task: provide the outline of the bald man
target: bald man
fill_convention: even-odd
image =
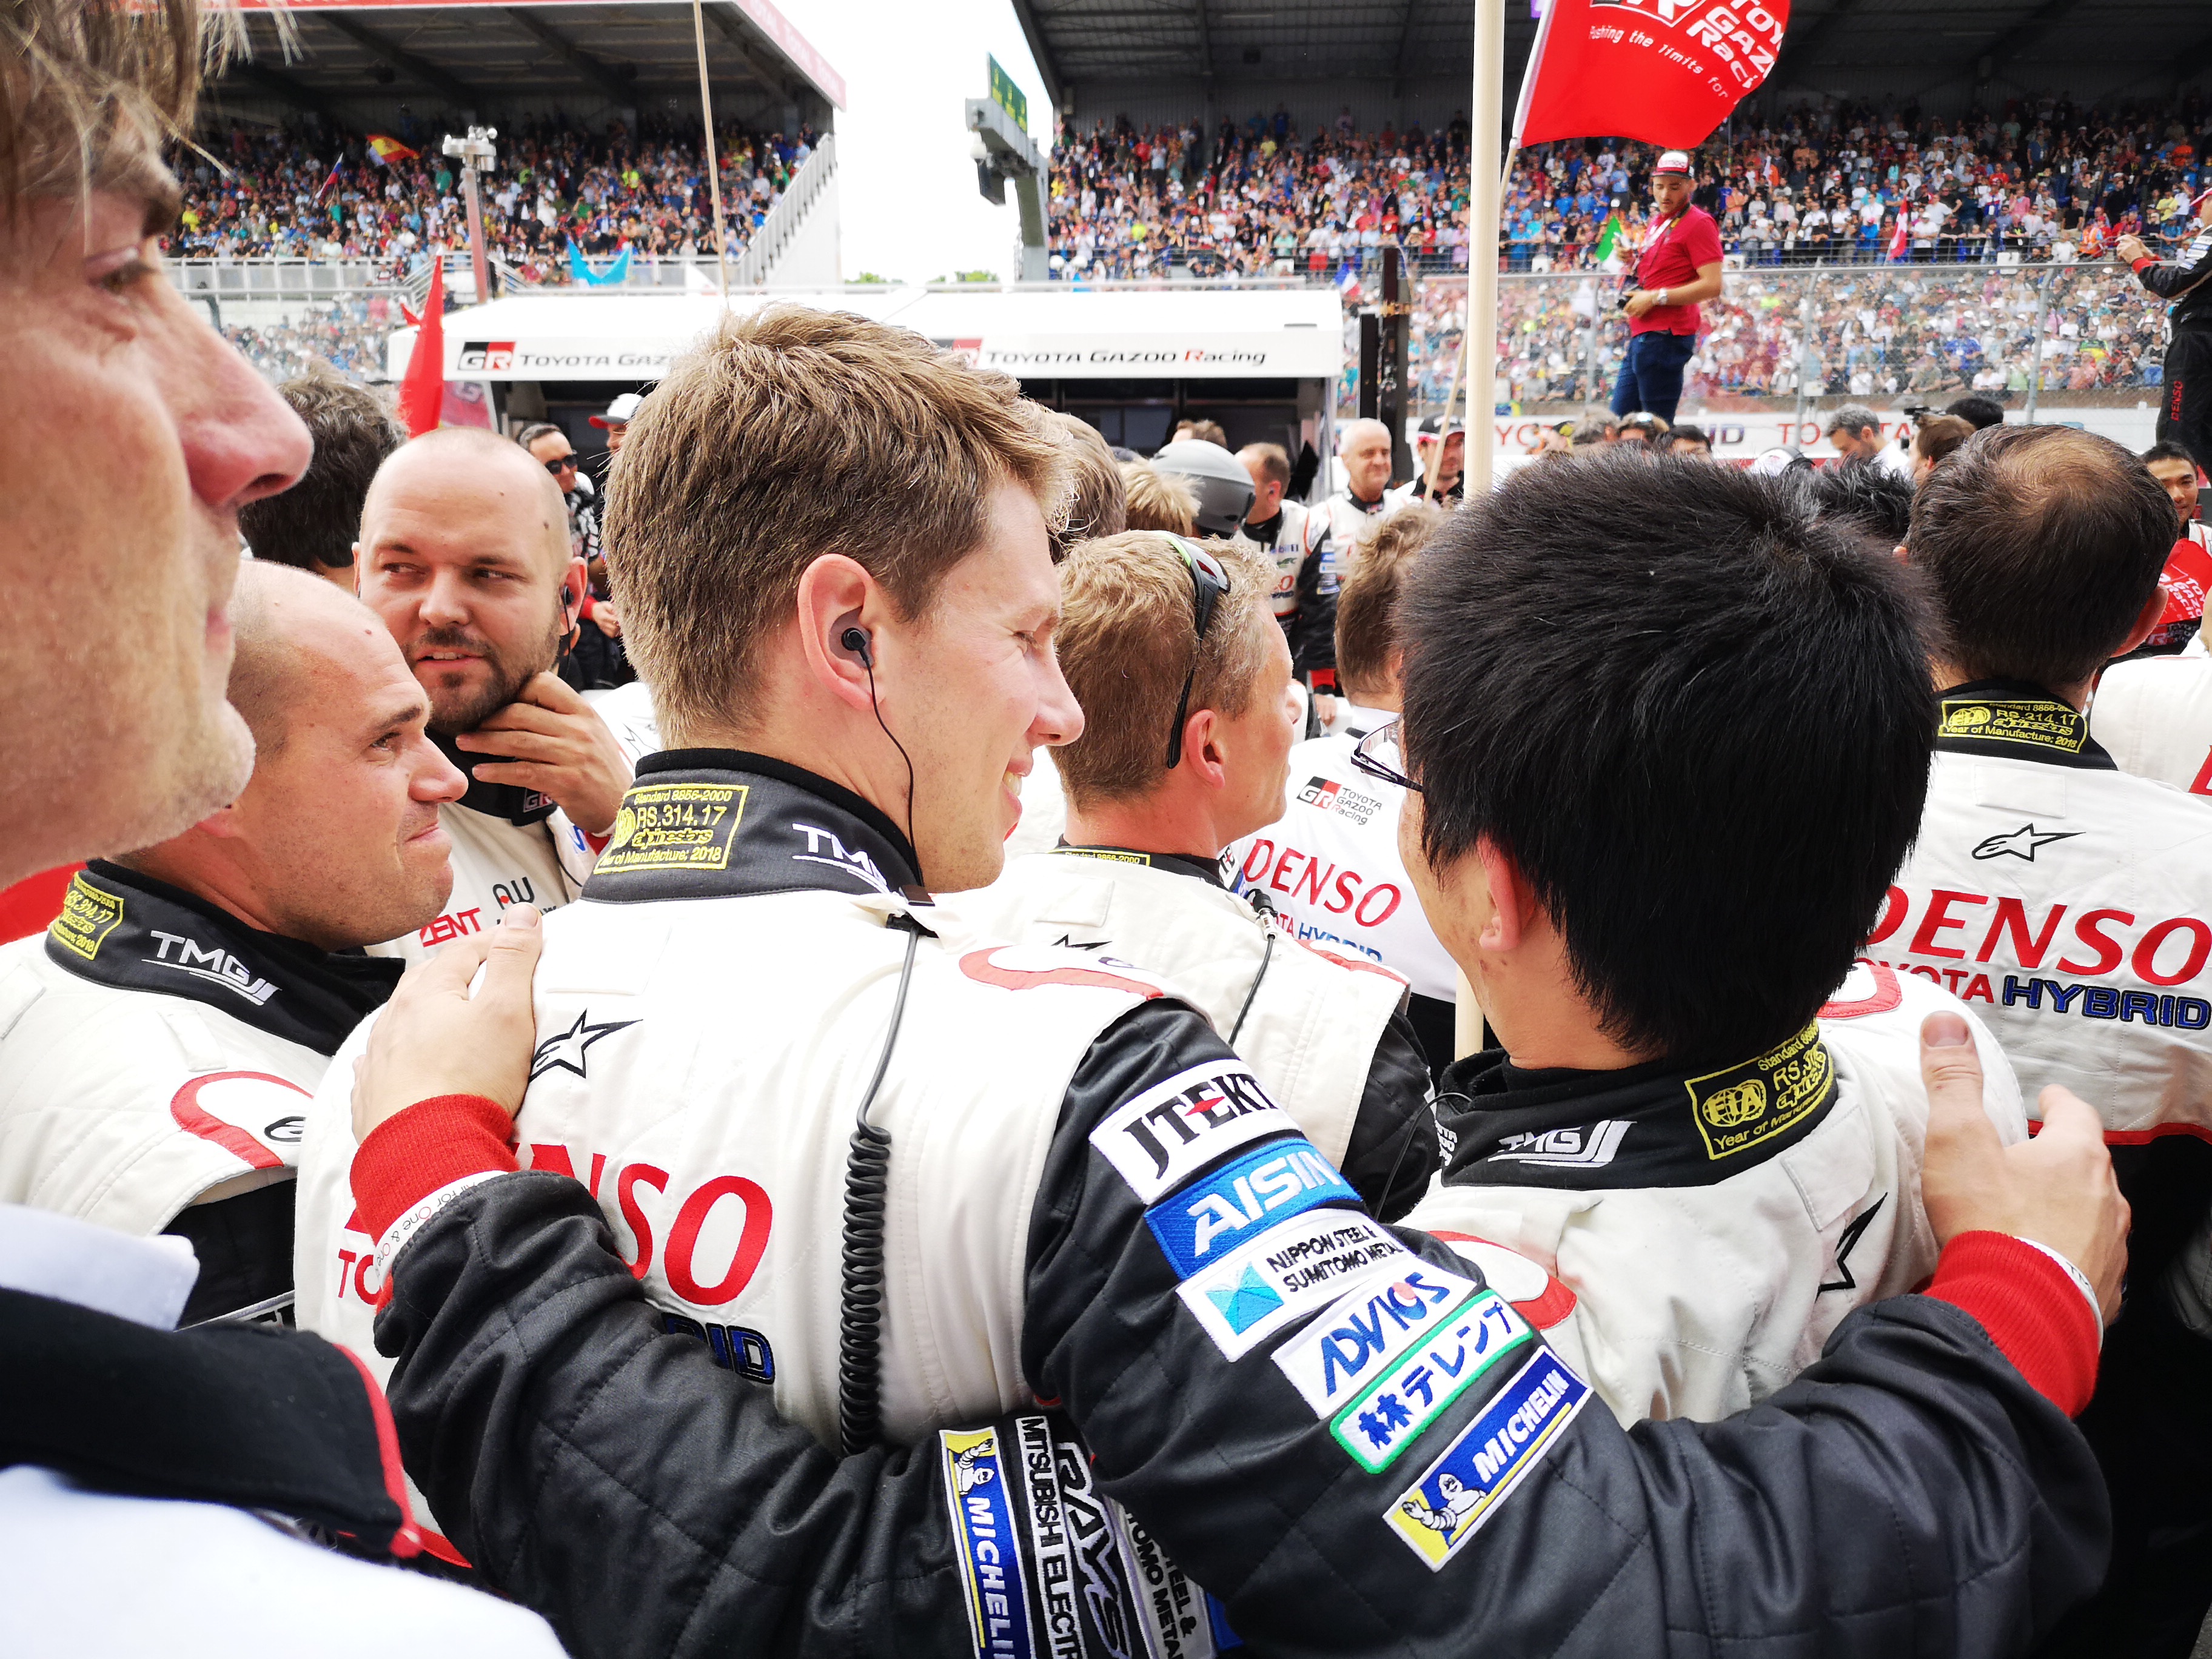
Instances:
[[[1347,566],[1360,540],[1389,510],[1388,494],[1393,466],[1393,447],[1390,429],[1378,420],[1363,418],[1349,423],[1340,434],[1338,459],[1345,485],[1326,501],[1331,538],[1340,565]]]
[[[291,1302],[294,1177],[305,1105],[342,1038],[390,994],[401,965],[362,956],[360,948],[422,926],[443,908],[451,882],[440,808],[460,797],[465,781],[426,737],[430,703],[376,617],[329,582],[289,567],[246,563],[230,608],[236,647],[227,691],[255,742],[252,776],[237,799],[169,842],[86,867],[50,931],[0,949],[0,1199],[62,1212],[144,1237],[167,1232],[189,1242],[201,1266],[183,1321],[276,1311]]]
[[[526,450],[479,428],[441,428],[410,441],[386,459],[368,491],[355,562],[361,598],[381,617],[429,702],[432,740],[470,779],[466,794],[441,815],[453,843],[453,891],[444,910],[376,951],[416,959],[449,940],[483,931],[507,905],[526,902],[548,910],[574,899],[591,869],[631,780],[631,757],[587,703],[556,673],[587,590],[585,562],[573,555],[565,503],[556,483]]]

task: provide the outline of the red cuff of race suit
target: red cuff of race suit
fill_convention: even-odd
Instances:
[[[2158,263],[2154,256],[2146,255],[2131,262],[2131,270],[2138,274],[2149,266]]]
[[[1926,1294],[1950,1303],[1976,1319],[2003,1354],[2033,1387],[2070,1418],[2086,1407],[2095,1386],[2102,1326],[2075,1279],[2052,1255],[2028,1242],[1993,1231],[1973,1231],[1955,1237],[1943,1250]]]
[[[1337,689],[1336,672],[1334,668],[1312,670],[1310,674],[1310,688],[1314,691],[1334,695]]]
[[[360,1218],[368,1234],[381,1242],[393,1222],[424,1200],[468,1177],[514,1171],[519,1166],[507,1141],[514,1127],[508,1112],[488,1097],[454,1094],[422,1101],[401,1111],[374,1129],[358,1149],[351,1164],[351,1184]]]

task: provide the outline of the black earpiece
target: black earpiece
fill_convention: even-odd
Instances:
[[[839,641],[842,647],[854,653],[864,666],[872,670],[872,665],[870,635],[859,626],[848,626],[841,634]]]

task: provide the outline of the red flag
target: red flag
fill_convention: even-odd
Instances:
[[[1886,258],[1892,263],[1905,260],[1909,249],[1909,239],[1911,212],[1909,204],[1900,201],[1898,209],[1894,231],[1886,251]]]
[[[411,438],[439,428],[444,399],[442,255],[433,252],[433,272],[416,338],[402,384],[398,399],[398,410]]]
[[[1515,146],[1571,138],[1614,136],[1685,150],[1702,143],[1771,70],[1789,20],[1789,0],[1555,0],[1547,7],[1524,79],[1515,124]]]

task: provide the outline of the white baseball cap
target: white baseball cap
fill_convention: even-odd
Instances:
[[[1692,171],[1691,158],[1687,152],[1680,150],[1668,150],[1662,153],[1654,168],[1655,176],[1675,175],[1688,176]]]
[[[633,392],[618,395],[602,414],[589,416],[590,424],[602,428],[620,424],[625,425],[634,419],[642,401],[641,394]]]

